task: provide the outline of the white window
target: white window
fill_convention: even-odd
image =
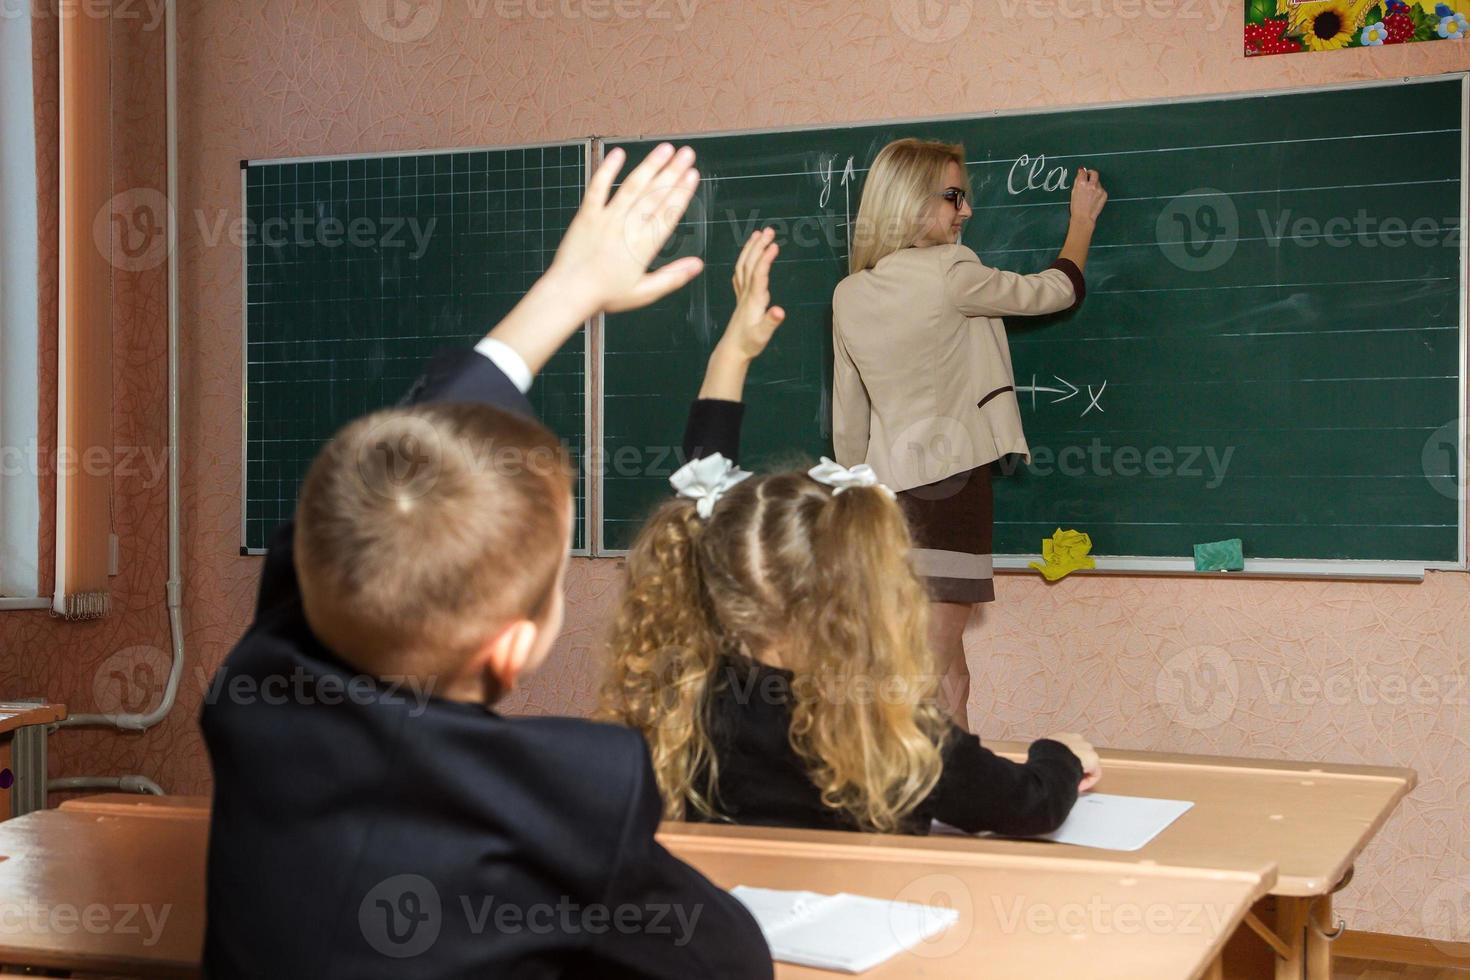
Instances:
[[[37,601],[39,552],[40,472],[36,450],[38,430],[38,247],[36,154],[33,79],[32,27],[28,4],[0,6],[0,607],[47,605]]]

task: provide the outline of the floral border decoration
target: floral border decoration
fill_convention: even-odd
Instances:
[[[1244,54],[1248,57],[1441,40],[1463,40],[1470,31],[1470,0],[1245,0]]]

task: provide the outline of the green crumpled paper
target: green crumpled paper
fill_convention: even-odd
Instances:
[[[1063,530],[1059,527],[1050,539],[1044,539],[1042,543],[1043,562],[1031,562],[1029,566],[1039,571],[1049,581],[1056,581],[1077,570],[1096,568],[1096,561],[1089,554],[1092,542],[1088,534],[1074,530]]]

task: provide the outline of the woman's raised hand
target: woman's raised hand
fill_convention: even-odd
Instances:
[[[1107,191],[1103,188],[1098,171],[1080,167],[1071,194],[1071,213],[1073,222],[1080,220],[1093,225],[1103,209],[1108,197]]]

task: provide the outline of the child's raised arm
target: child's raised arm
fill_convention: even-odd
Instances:
[[[786,315],[780,306],[770,306],[769,273],[780,247],[774,242],[774,229],[767,228],[752,233],[737,260],[732,280],[738,302],[725,331],[710,357],[699,398],[741,402],[744,382],[749,365],[762,353]]]
[[[648,267],[681,219],[699,183],[694,151],[687,146],[676,151],[667,143],[658,145],[629,175],[610,200],[611,186],[625,159],[622,149],[612,149],[589,181],[587,194],[560,245],[550,268],[488,336],[513,348],[534,375],[586,320],[601,311],[618,312],[641,308],[688,283],[703,270],[701,258],[685,257],[650,272]]]
[[[719,453],[733,463],[738,461],[740,429],[743,413],[743,388],[750,363],[762,352],[785,317],[783,308],[770,306],[769,271],[780,248],[774,243],[774,231],[768,228],[752,233],[737,260],[732,281],[738,302],[725,331],[709,358],[705,379],[687,421],[683,445],[684,457],[690,461]]]

